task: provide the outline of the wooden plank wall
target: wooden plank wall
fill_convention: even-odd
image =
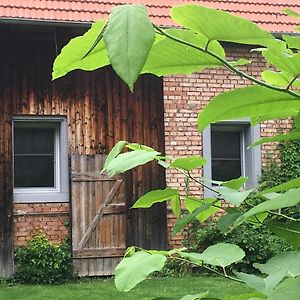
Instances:
[[[51,73],[52,63],[55,56],[55,41],[47,40],[13,39],[1,38],[0,54],[3,59],[1,63],[0,100],[1,119],[0,154],[1,161],[5,161],[5,166],[0,162],[1,173],[0,190],[1,220],[0,239],[8,242],[7,238],[11,233],[11,213],[12,199],[11,130],[11,118],[15,115],[66,115],[69,123],[69,154],[88,154],[107,153],[119,139],[123,139],[149,145],[160,151],[164,151],[163,92],[161,79],[146,74],[136,83],[134,95],[128,89],[117,77],[109,67],[93,72],[76,71],[64,78],[51,82]],[[127,219],[128,233],[128,245],[134,244],[148,248],[166,248],[166,209],[163,204],[157,206],[150,210],[139,211],[135,210],[128,211]],[[142,194],[153,188],[161,188],[165,186],[165,176],[162,168],[154,164],[149,164],[126,174],[125,178],[127,189],[127,209]]]

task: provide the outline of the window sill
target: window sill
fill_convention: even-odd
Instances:
[[[15,192],[13,196],[14,198],[14,203],[45,203],[45,202],[49,203],[54,202],[69,202],[69,195],[68,193],[50,192],[44,193],[40,192],[42,193],[27,194],[21,193],[23,194],[16,193]]]

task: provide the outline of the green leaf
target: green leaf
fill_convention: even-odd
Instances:
[[[101,172],[102,174],[106,169],[107,171],[107,166],[121,153],[127,143],[126,141],[119,141],[112,149],[108,155],[105,161],[103,168]]]
[[[242,58],[237,61],[230,61],[230,64],[235,67],[240,66],[247,65],[245,64],[250,64],[251,62],[251,61],[247,59]]]
[[[263,212],[258,214],[257,214],[248,218],[247,221],[247,223],[253,224],[254,226],[259,227],[263,225],[263,221],[268,217],[269,213],[267,212]]]
[[[250,147],[254,147],[263,144],[273,142],[278,142],[294,140],[299,140],[300,138],[300,132],[298,131],[294,131],[296,132],[290,132],[285,134],[281,134],[266,138],[263,138],[254,143],[250,145]]]
[[[290,189],[292,189],[300,187],[300,177],[293,179],[271,188],[269,188],[258,193],[257,196],[262,195],[269,193],[272,193],[286,191]]]
[[[285,276],[288,277],[296,277],[300,275],[300,263],[299,265],[300,257],[300,252],[294,251],[288,251],[290,252],[285,252],[277,255],[271,258],[264,264],[254,263],[253,266],[261,271],[261,272],[269,275],[275,273],[279,271],[284,271]]]
[[[284,277],[284,272],[282,271],[278,271],[266,277],[262,277],[250,274],[243,273],[239,272],[234,272],[234,274],[248,286],[257,290],[257,291],[264,292],[269,291],[273,289],[281,282]]]
[[[126,145],[127,148],[133,150],[133,151],[140,150],[151,151],[155,151],[154,149],[148,146],[143,145],[136,143],[130,143]]]
[[[139,165],[142,165],[155,159],[157,155],[161,154],[160,153],[155,151],[137,150],[138,151],[133,151],[120,154],[109,163],[106,168],[107,168],[108,175],[111,177],[115,175],[116,174],[122,173],[135,167]]]
[[[266,70],[261,73],[261,75],[263,80],[273,85],[279,86],[282,87],[287,87],[293,80],[293,76],[284,72],[277,72],[269,70]],[[292,84],[292,86],[299,87],[300,87],[300,80],[298,79],[296,79]]]
[[[175,224],[173,228],[172,235],[173,236],[174,236],[180,231],[188,225],[191,221],[195,219],[197,215],[202,212],[211,207],[215,202],[211,203],[205,203],[199,207],[197,208],[191,213],[179,219]]]
[[[205,296],[208,296],[209,292],[210,291],[207,291],[205,292],[200,294],[188,295],[183,296],[185,297],[180,298],[180,300],[199,300],[207,297]]]
[[[188,46],[179,43],[164,36],[156,35],[156,39],[149,53],[149,55],[141,73],[149,73],[161,76],[173,74],[190,74],[197,71],[200,71],[207,68],[219,67],[223,65],[216,59],[207,54]],[[177,29],[171,29],[165,31],[175,37],[194,44],[200,48],[204,48],[207,41],[207,38],[201,35],[197,35],[189,30]],[[216,40],[210,44],[208,49],[223,58],[226,56],[221,45]]]
[[[105,21],[100,20],[92,24],[91,28],[83,35],[70,40],[68,44],[62,48],[61,52],[56,58],[53,65],[53,71],[52,76],[53,80],[63,76],[75,69],[79,69],[87,71],[91,71],[110,64],[108,56],[106,46],[103,40],[100,40],[99,42],[91,52],[88,56],[84,57],[96,40],[105,25]]]
[[[281,11],[285,12],[288,16],[293,17],[295,17],[300,18],[300,14],[297,12],[293,10],[289,9],[285,9]]]
[[[120,291],[126,292],[134,288],[137,284],[146,279],[148,275],[155,271],[160,271],[163,267],[167,259],[165,256],[158,254],[154,254],[152,255],[142,251],[135,253],[129,257],[124,257],[121,261],[117,266],[115,270],[115,282],[116,288]]]
[[[282,36],[283,38],[286,42],[289,48],[300,49],[300,40],[299,36],[294,36],[284,35]]]
[[[237,245],[225,243],[219,243],[209,247],[202,253],[180,253],[181,257],[189,258],[193,262],[200,264],[203,262],[207,264],[216,266],[225,267],[241,260],[242,260],[245,255],[244,251],[239,247]]]
[[[252,117],[259,116],[270,113],[270,107],[272,107],[272,113],[278,113],[288,109],[300,109],[300,101],[296,97],[280,92],[263,87],[255,85],[237,89],[220,94],[213,98],[199,115],[198,118],[198,126],[200,131],[213,122],[225,120],[239,119],[245,117]]]
[[[191,213],[196,209],[205,203],[210,204],[216,205],[217,206],[221,206],[221,202],[216,200],[216,198],[207,198],[200,201],[196,198],[191,197],[187,197],[185,202],[187,210]],[[210,206],[210,207],[203,211],[199,213],[196,217],[200,222],[203,222],[216,213],[219,209],[218,207]]]
[[[300,75],[300,53],[293,53],[290,49],[286,49],[282,50],[281,47],[272,47],[274,48],[269,48],[263,51],[262,50],[262,54],[269,64],[275,65],[277,69],[286,73],[293,77],[296,77]]]
[[[295,250],[299,248],[300,246],[300,222],[292,221],[284,222],[276,220],[270,220],[267,224],[267,226],[274,234],[287,241]]]
[[[258,292],[254,292],[252,293],[243,294],[239,295],[235,295],[227,297],[226,297],[222,300],[260,300],[267,299],[267,296]]]
[[[172,198],[171,201],[171,207],[172,211],[176,218],[179,218],[181,215],[181,203],[179,195],[176,195],[178,196]]]
[[[283,299],[290,300],[299,300],[300,290],[300,276],[296,278],[288,278],[286,279],[276,287],[273,291],[268,294],[268,300],[285,300]]]
[[[294,125],[297,130],[299,130],[300,128],[300,112],[298,112],[294,120]]]
[[[261,116],[251,117],[250,120],[251,126],[261,123],[268,120],[280,119],[284,119],[288,117],[295,116],[299,113],[299,110],[297,109],[286,109],[279,112],[265,114]]]
[[[249,190],[237,191],[237,190],[225,187],[221,187],[218,191],[224,198],[224,200],[235,206],[240,206],[243,202],[249,195],[252,191],[253,190]]]
[[[113,68],[119,76],[129,87],[132,91],[135,82],[137,79],[145,63],[155,38],[154,29],[146,10],[145,6],[141,5],[124,5],[113,8],[108,21],[107,26],[104,32],[103,37],[106,43],[111,64]]]
[[[187,171],[191,171],[197,168],[201,167],[206,163],[206,159],[200,156],[191,156],[187,157],[184,157],[175,159],[170,165],[170,167],[174,168],[178,168]]]
[[[165,188],[167,189],[161,190],[154,190],[149,192],[138,199],[132,207],[133,208],[148,208],[152,206],[153,204],[170,200],[174,199],[179,198],[179,194],[177,189]]]
[[[266,201],[259,204],[252,208],[237,219],[234,225],[234,226],[238,226],[244,222],[250,217],[262,212],[265,212],[270,210],[274,210],[287,207],[291,207],[297,205],[300,201],[300,188],[296,189],[294,189],[287,192],[271,200]]]
[[[234,212],[232,212],[225,214],[227,215],[222,215],[217,221],[217,227],[220,231],[225,233],[229,231],[233,225],[233,224],[237,219],[240,215],[241,217],[242,212],[238,211]]]
[[[269,33],[259,28],[257,25],[250,21],[223,11],[196,5],[185,5],[181,6],[176,6],[172,8],[171,13],[172,19],[181,25],[192,30],[197,33],[205,35],[210,40],[214,40],[232,42],[241,44],[262,45],[267,46],[276,45],[277,43],[273,36]]]
[[[231,181],[226,181],[222,183],[223,186],[231,189],[238,190],[248,181],[248,177],[244,177],[242,176],[240,177],[235,179],[229,180]]]

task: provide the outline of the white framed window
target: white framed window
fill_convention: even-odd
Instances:
[[[249,145],[260,139],[260,125],[258,125],[251,127],[248,120],[239,120],[237,121],[225,121],[213,124],[212,124],[205,129],[203,133],[203,156],[207,159],[207,163],[204,167],[204,177],[214,180],[221,181],[226,181],[243,176],[248,177],[248,181],[246,184],[246,188],[250,188],[255,186],[261,173],[261,152],[260,147],[248,148]],[[205,195],[211,195],[209,191],[205,189]]]
[[[13,174],[14,196],[14,202],[20,203],[43,202],[69,202],[69,197],[68,161],[67,146],[67,120],[63,117],[30,117],[18,116],[13,118]]]

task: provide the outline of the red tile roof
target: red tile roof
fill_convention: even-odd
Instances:
[[[272,32],[292,32],[296,26],[300,26],[300,19],[291,18],[282,13],[283,8],[289,8],[300,12],[300,0],[202,0],[198,1],[170,0],[129,0],[125,1],[115,0],[104,1],[96,0],[0,0],[0,20],[9,19],[38,20],[68,22],[90,22],[98,19],[105,18],[114,6],[127,3],[142,3],[146,5],[153,22],[159,25],[168,26],[174,25],[169,16],[171,6],[187,3],[193,3],[229,11],[236,15],[242,16],[255,22],[262,27]]]

